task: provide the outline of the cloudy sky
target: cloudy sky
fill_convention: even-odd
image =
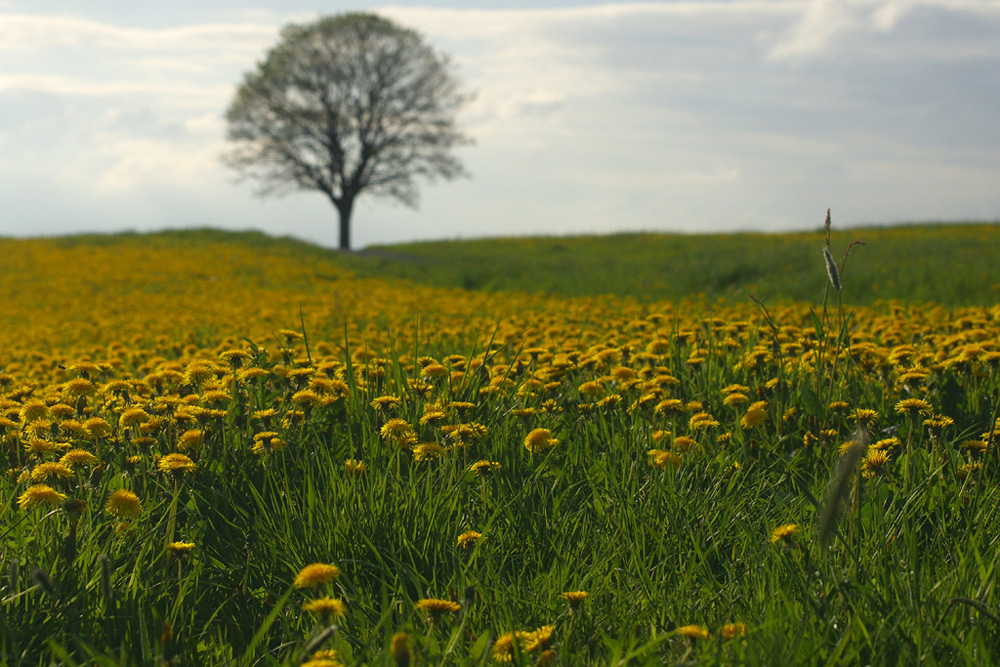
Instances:
[[[354,246],[422,239],[531,234],[603,233],[626,230],[665,231],[781,230],[817,228],[830,207],[836,225],[917,221],[1000,220],[1000,0],[724,0],[689,2],[588,2],[584,0],[371,2],[180,0],[160,4],[119,0],[0,0],[0,235],[33,235],[196,226],[258,229],[336,245],[336,213],[323,195],[305,192],[264,200],[219,162],[226,130],[222,115],[240,80],[276,41],[281,26],[351,9],[373,10],[423,33],[434,46],[451,54],[468,89],[477,95],[459,119],[476,144],[458,151],[473,177],[424,187],[418,211],[362,196],[354,214]]]

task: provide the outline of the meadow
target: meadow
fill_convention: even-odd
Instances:
[[[513,290],[574,296],[609,294],[649,301],[675,300],[697,296],[710,300],[745,301],[748,291],[768,300],[797,300],[815,304],[822,298],[822,275],[817,275],[818,239],[825,236],[819,223],[816,231],[778,234],[746,233],[702,235],[698,234],[626,233],[603,236],[527,237],[424,242],[371,247],[343,259],[346,265],[362,275],[405,278],[432,285],[496,291]],[[955,305],[990,305],[1000,300],[1000,277],[994,252],[1000,243],[1000,224],[951,224],[832,229],[831,244],[842,249],[857,239],[865,242],[848,268],[850,278],[843,283],[845,301],[853,305],[869,305],[894,299]]]
[[[6,665],[442,665],[997,664],[1000,660],[1000,596],[996,591],[1000,413],[1000,302],[984,246],[997,234],[990,225],[770,236],[690,237],[666,265],[652,251],[658,238],[545,239],[478,242],[392,247],[345,257],[293,240],[208,231],[0,241],[4,303],[0,319],[0,662]],[[808,247],[808,265],[798,269],[798,246]],[[893,282],[868,278],[889,267]]]

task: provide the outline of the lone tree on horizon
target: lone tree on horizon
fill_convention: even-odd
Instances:
[[[310,24],[285,26],[280,41],[244,79],[226,113],[228,140],[236,145],[222,159],[244,177],[260,181],[260,196],[312,189],[326,194],[339,213],[339,249],[350,250],[351,218],[355,200],[364,191],[415,207],[419,198],[415,178],[450,180],[466,173],[460,161],[449,152],[452,147],[470,142],[456,127],[455,114],[467,100],[446,56],[436,53],[418,33],[375,14],[353,12],[322,18]]]

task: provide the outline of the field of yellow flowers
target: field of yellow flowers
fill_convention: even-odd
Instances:
[[[898,302],[855,308],[838,300],[843,248],[833,248],[828,285],[812,303],[651,302],[609,297],[561,298],[447,289],[352,275],[331,256],[280,244],[167,234],[2,241],[0,336],[0,663],[7,665],[321,665],[994,664],[1000,661],[1000,594],[996,591],[1000,413],[1000,306],[955,308]],[[824,273],[818,237],[816,272]]]

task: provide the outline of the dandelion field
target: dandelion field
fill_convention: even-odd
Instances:
[[[354,273],[323,251],[252,235],[160,234],[0,241],[4,303],[0,320],[0,663],[7,665],[298,665],[995,664],[1000,662],[1000,595],[996,592],[1000,414],[1000,305],[930,305],[918,300],[855,305],[844,299],[866,251],[834,240],[828,277],[816,234],[813,301],[561,297],[442,288]]]

